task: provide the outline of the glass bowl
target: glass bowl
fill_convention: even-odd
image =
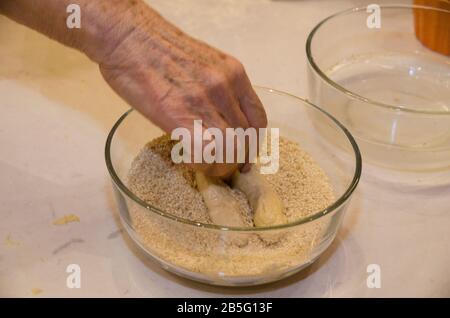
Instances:
[[[432,17],[426,24],[437,32],[439,25],[437,21],[450,21],[450,10],[410,5],[380,5],[380,28],[375,23],[373,12],[364,7],[351,9],[333,15],[320,22],[310,33],[306,46],[308,70],[309,99],[315,104],[323,108],[335,117],[350,130],[357,140],[366,161],[391,168],[414,171],[424,171],[439,170],[450,167],[450,60],[449,56],[435,52],[426,47],[415,35],[421,32],[423,17]],[[435,35],[431,31],[426,34],[431,37]]]
[[[114,191],[121,221],[128,234],[147,256],[159,263],[166,270],[187,278],[208,284],[228,286],[244,286],[268,283],[296,273],[316,260],[332,242],[335,237],[340,225],[350,198],[359,181],[361,173],[361,158],[358,147],[350,133],[337,121],[323,110],[297,97],[267,88],[255,87],[257,93],[265,107],[269,120],[269,127],[278,127],[281,135],[296,142],[313,157],[326,173],[333,187],[336,201],[325,209],[292,223],[271,227],[249,228],[236,228],[204,224],[176,217],[144,202],[131,192],[127,186],[127,175],[132,161],[145,144],[162,134],[161,130],[136,111],[130,110],[120,117],[109,134],[105,148],[106,164],[112,179]],[[242,250],[228,249],[226,242],[238,239],[271,238],[289,236],[294,247],[292,253],[286,253],[285,249],[280,250],[275,244],[267,254],[243,247]],[[318,128],[333,133],[335,140],[331,143],[317,132]],[[165,233],[164,237],[153,238],[152,234],[155,228]],[[141,220],[137,228],[136,219]]]

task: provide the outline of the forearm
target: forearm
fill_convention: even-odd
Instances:
[[[66,45],[82,51],[93,60],[100,63],[105,55],[112,50],[129,34],[141,23],[149,24],[149,19],[162,20],[159,15],[140,0],[78,0],[74,2],[79,5],[81,10],[81,28],[70,28],[66,25],[69,14],[66,10],[69,4],[74,3],[72,0],[0,0],[0,12],[12,19]]]
[[[48,36],[64,44],[80,50],[97,63],[103,76],[108,83],[123,99],[166,132],[170,133],[176,128],[183,127],[193,129],[194,120],[201,119],[204,127],[218,128],[223,131],[230,127],[251,127],[260,128],[268,126],[264,109],[249,80],[241,63],[234,58],[206,44],[191,37],[164,19],[141,0],[77,0],[81,13],[81,28],[68,28],[67,23],[67,7],[73,0],[0,0],[0,12],[11,18]],[[236,169],[237,164],[204,165],[195,166],[209,175],[224,176],[229,175]]]

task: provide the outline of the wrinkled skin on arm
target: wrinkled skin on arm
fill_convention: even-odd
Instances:
[[[98,63],[102,74],[107,83],[128,103],[169,134],[176,128],[181,127],[193,129],[193,120],[202,120],[205,128],[218,128],[224,131],[228,127],[250,127],[261,128],[267,125],[266,115],[262,105],[253,89],[241,63],[234,58],[189,36],[167,21],[142,1],[138,0],[78,0],[82,14],[82,28],[78,30],[70,30],[65,26],[66,8],[71,1],[67,0],[1,0],[0,5],[0,12],[17,21],[35,29],[65,44],[83,51],[94,61]],[[229,176],[238,168],[237,164],[197,164],[193,167],[211,176]]]

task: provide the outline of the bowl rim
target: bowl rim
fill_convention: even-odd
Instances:
[[[111,129],[107,137],[105,147],[105,160],[108,171],[115,185],[128,197],[143,208],[160,216],[171,220],[177,222],[192,226],[224,231],[245,232],[255,232],[284,229],[293,227],[316,220],[340,208],[350,197],[356,188],[361,177],[362,169],[362,157],[358,146],[354,138],[348,130],[334,117],[324,110],[308,101],[289,93],[283,92],[275,89],[254,85],[253,87],[273,93],[290,97],[295,99],[313,109],[322,113],[338,126],[345,135],[352,147],[355,160],[355,167],[352,180],[342,195],[327,207],[307,217],[301,218],[293,222],[273,226],[259,227],[240,227],[224,226],[199,222],[175,216],[149,204],[137,197],[122,181],[117,174],[112,163],[111,156],[111,147],[113,138],[117,129],[127,116],[134,111],[133,107],[121,115]]]
[[[367,6],[361,6],[343,10],[333,14],[320,21],[309,33],[306,43],[306,54],[308,63],[321,78],[323,80],[337,90],[349,96],[350,98],[358,100],[371,105],[395,111],[400,111],[415,114],[438,115],[450,115],[450,111],[439,111],[433,110],[415,109],[405,106],[388,104],[373,100],[348,90],[331,79],[319,68],[314,59],[311,48],[315,35],[320,28],[329,21],[335,18],[362,11],[366,12]],[[394,4],[392,5],[378,5],[382,9],[423,9],[447,13],[450,14],[450,11],[445,9],[422,5]]]

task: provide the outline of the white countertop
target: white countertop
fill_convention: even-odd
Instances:
[[[211,287],[191,282],[168,273],[143,258],[120,228],[103,156],[104,144],[109,129],[120,115],[128,108],[103,81],[96,66],[79,53],[51,41],[4,18],[0,17],[0,260],[0,296],[52,297],[105,296],[193,297],[232,296],[276,297],[335,296],[450,296],[450,177],[446,174],[439,175],[439,185],[422,185],[437,182],[434,176],[413,176],[417,181],[410,184],[402,181],[403,175],[366,165],[360,185],[354,196],[337,239],[317,263],[305,271],[283,281],[266,286],[240,289]],[[309,31],[318,21],[332,13],[365,1],[282,1],[254,0],[242,1],[208,0],[174,1],[155,0],[150,2],[164,15],[190,33],[240,58],[254,83],[290,92],[300,96],[306,96],[306,60],[304,46]],[[66,267],[73,262],[81,266],[81,289],[69,289],[66,285]],[[381,269],[381,289],[371,289],[366,286],[368,264],[379,264]],[[76,214],[81,221],[61,226],[53,226],[53,220],[67,214]],[[36,295],[31,290],[36,288],[42,291]]]

